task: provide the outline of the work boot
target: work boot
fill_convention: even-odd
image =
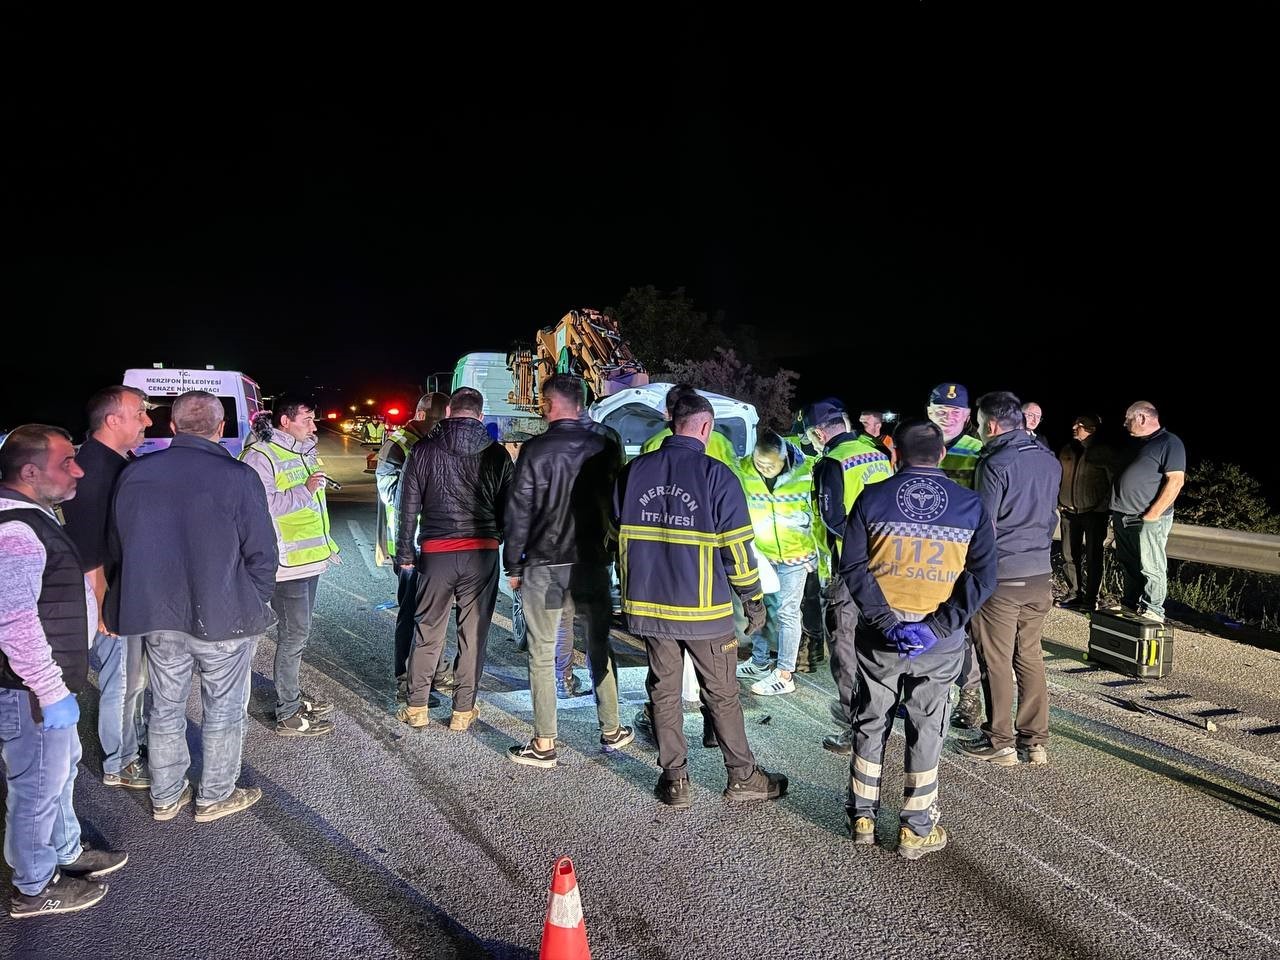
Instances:
[[[981,727],[983,712],[982,694],[980,685],[962,689],[958,702],[951,719],[951,725],[964,729],[977,729]]]
[[[844,728],[840,732],[824,737],[822,745],[827,750],[841,756],[850,756],[853,751],[853,735],[852,728]]]
[[[1019,761],[1015,749],[1011,747],[995,748],[988,739],[984,737],[976,741],[961,744],[960,749],[963,754],[971,759],[990,763],[999,766],[1010,766],[1017,765]]]
[[[723,794],[724,798],[732,802],[778,799],[786,794],[789,781],[785,775],[772,773],[757,765],[746,779],[736,780],[731,777]]]
[[[429,725],[429,712],[426,706],[419,707],[407,705],[400,708],[396,715],[398,720],[414,728],[421,728]]]
[[[864,816],[853,819],[851,814],[847,815],[851,821],[850,828],[850,835],[855,845],[874,845],[876,840],[876,824],[874,820]]]
[[[947,843],[947,835],[944,829],[939,825],[935,825],[926,837],[921,837],[908,827],[902,825],[900,832],[898,852],[900,856],[910,860],[916,860],[928,854],[937,852],[943,849]]]
[[[1047,748],[1043,745],[1033,745],[1027,749],[1027,762],[1034,765],[1048,765]]]
[[[459,711],[455,709],[451,715],[449,726],[450,731],[461,732],[466,731],[478,717],[479,713],[478,706],[474,706],[470,711]]]
[[[95,882],[64,874],[56,870],[43,890],[33,895],[24,894],[15,888],[11,895],[9,915],[15,919],[81,911],[93,906],[106,895],[108,884]]]

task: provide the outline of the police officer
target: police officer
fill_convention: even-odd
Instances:
[[[866,486],[887,479],[891,473],[890,458],[871,437],[851,429],[844,404],[834,397],[812,404],[805,414],[806,431],[822,455],[813,469],[815,512],[825,531],[825,540],[832,572],[839,570],[841,545],[846,520],[853,505]],[[833,575],[827,579],[823,597],[824,618],[831,645],[831,667],[840,702],[835,708],[842,730],[823,739],[823,747],[840,755],[848,755],[852,749],[849,729],[854,682],[853,639],[858,614],[841,578]]]
[[[684,652],[690,656],[728,769],[728,784],[723,796],[730,801],[776,799],[786,793],[787,778],[758,767],[748,744],[735,674],[736,650],[731,593],[741,596],[752,635],[764,627],[765,613],[758,574],[750,548],[754,533],[742,488],[732,470],[704,454],[715,419],[710,402],[695,393],[680,396],[671,411],[673,432],[654,453],[642,455],[623,468],[614,490],[614,513],[617,521],[623,610],[629,630],[644,639],[649,659],[648,685],[662,773],[654,793],[664,803],[681,809],[691,805],[681,695]]]
[[[858,844],[875,844],[884,748],[899,705],[905,707],[905,770],[898,853],[914,860],[945,847],[948,835],[938,823],[938,766],[945,733],[949,689],[961,666],[965,645],[965,626],[996,587],[996,546],[993,526],[978,495],[950,481],[939,467],[946,452],[941,431],[933,424],[919,421],[901,425],[894,435],[900,470],[894,477],[865,491],[855,504],[846,529],[839,573],[860,612],[855,642],[857,693],[853,727],[854,750],[847,807],[852,839]]]
[[[969,489],[974,489],[978,460],[983,448],[982,441],[966,432],[971,416],[967,388],[961,384],[950,382],[937,385],[930,393],[927,414],[929,420],[942,429],[946,451],[941,468],[950,480]],[[981,664],[970,640],[958,682],[961,688],[960,699],[951,722],[959,727],[972,730],[980,725],[982,716]]]

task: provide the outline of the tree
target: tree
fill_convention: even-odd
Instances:
[[[698,388],[717,393],[750,403],[755,406],[760,418],[760,426],[786,433],[792,425],[792,406],[798,373],[782,368],[772,375],[757,374],[750,364],[741,360],[733,348],[714,347],[715,355],[707,359],[696,360],[692,359],[667,365],[667,376],[674,382],[688,382]]]
[[[697,309],[682,287],[668,293],[649,285],[630,289],[620,304],[605,311],[618,322],[621,334],[651,374],[667,370],[673,365],[689,361],[702,361],[710,357],[716,345],[727,341],[727,337],[719,318],[713,320]]]
[[[1262,491],[1261,484],[1237,465],[1232,463],[1217,464],[1211,461],[1203,461],[1188,474],[1187,482],[1176,503],[1176,516],[1179,521],[1200,526],[1267,534],[1280,534],[1280,518],[1272,510]]]

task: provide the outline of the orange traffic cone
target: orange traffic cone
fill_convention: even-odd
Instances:
[[[554,865],[540,954],[540,960],[590,960],[583,913],[572,861],[567,857],[560,857]]]

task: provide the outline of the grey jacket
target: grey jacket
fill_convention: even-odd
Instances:
[[[1002,581],[1051,573],[1050,551],[1053,533],[1059,523],[1056,509],[1061,478],[1061,467],[1055,455],[1024,430],[1012,430],[991,440],[980,454],[976,471],[975,488],[995,525],[997,552],[997,580]]]

